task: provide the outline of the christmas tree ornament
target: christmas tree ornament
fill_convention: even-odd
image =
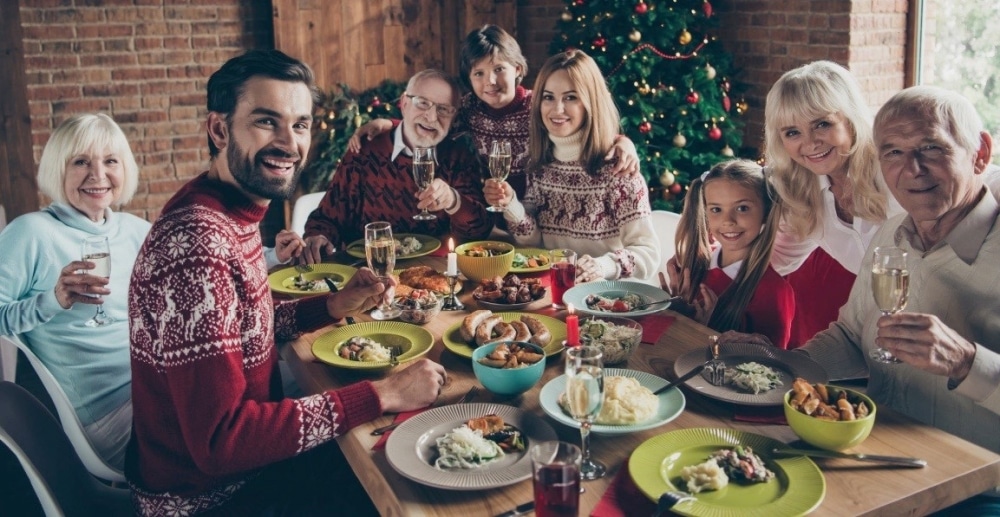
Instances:
[[[673,139],[673,145],[678,148],[682,148],[686,146],[687,141],[685,136],[679,132],[678,132]]]
[[[630,33],[629,36],[630,41],[638,43],[641,40],[642,36],[641,32],[633,29]]]
[[[585,5],[586,1],[587,0],[574,0],[573,4],[576,6],[581,6]]]
[[[573,17],[572,12],[571,14],[568,10],[564,10],[561,15],[561,19],[566,22],[572,21]]]
[[[665,187],[669,187],[676,182],[676,177],[670,170],[666,170],[660,175],[659,180],[660,184]]]
[[[721,81],[721,86],[724,92],[728,93],[730,91],[731,85],[731,84],[728,78],[723,78],[722,83]]]
[[[634,6],[634,12],[639,15],[645,15],[648,11],[648,6],[645,2],[641,1]]]
[[[736,104],[736,109],[738,114],[743,114],[747,112],[749,107],[748,108],[748,104],[744,99],[740,98],[742,99]]]
[[[688,103],[693,105],[698,103],[700,99],[700,95],[696,91],[692,90],[686,95],[685,99]]]
[[[681,184],[679,183],[673,183],[668,189],[671,194],[677,195],[681,193],[683,188]]]
[[[638,92],[643,95],[648,95],[651,91],[651,87],[650,89],[649,85],[644,83],[638,87]]]
[[[716,141],[720,140],[722,136],[722,132],[714,122],[713,123],[712,128],[708,132],[708,137],[712,140]]]
[[[705,67],[705,74],[707,79],[712,80],[715,78],[717,73],[714,67],[713,68],[710,64],[706,64]]]
[[[713,12],[713,6],[707,1],[705,1],[702,5],[702,9],[704,14],[706,18],[710,18],[712,16]]]
[[[727,112],[730,110],[731,106],[731,102],[730,98],[726,95],[723,95],[722,100],[722,105],[725,111]]]
[[[649,121],[644,121],[639,124],[638,129],[641,133],[646,134],[648,134],[652,129],[652,125]]]
[[[372,107],[377,107],[381,105],[381,102],[378,96],[374,96],[372,101],[371,104]]]
[[[606,45],[606,39],[602,36],[598,35],[593,41],[593,46],[598,48],[603,47]]]
[[[362,118],[360,114],[356,114],[353,120],[355,127],[360,127],[362,124]]]
[[[727,144],[720,152],[723,156],[730,157],[734,157],[735,154],[731,147]]]
[[[678,35],[678,40],[681,45],[685,45],[689,44],[692,40],[692,35],[687,29],[683,29],[679,36]]]

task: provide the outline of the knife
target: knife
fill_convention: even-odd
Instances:
[[[533,510],[534,508],[534,501],[529,501],[529,502],[521,504],[517,506],[513,509],[497,515],[496,517],[514,517],[522,515]]]
[[[324,277],[325,282],[327,285],[331,293],[337,293],[338,289],[334,281],[329,277]],[[349,316],[345,318],[347,324],[354,324],[355,320],[353,317]]]
[[[659,389],[653,392],[654,395],[658,395],[663,392],[684,382],[692,378],[700,373],[705,368],[706,364],[702,363],[690,370],[675,381],[671,382]]]
[[[823,450],[784,448],[775,448],[772,453],[780,455],[800,455],[829,458],[846,459],[861,461],[889,463],[904,466],[918,468],[922,468],[926,466],[927,462],[921,459],[915,458],[888,456],[864,454],[860,453],[854,454]]]

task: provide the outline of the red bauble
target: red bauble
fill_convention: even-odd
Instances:
[[[691,91],[686,97],[686,101],[691,104],[697,104],[700,100],[700,95],[695,91]]]
[[[651,123],[647,121],[643,121],[643,122],[639,124],[638,129],[641,133],[645,134],[649,133],[652,129],[652,127]]]
[[[574,5],[577,6],[581,6],[585,5],[585,0],[574,0]]]
[[[676,194],[680,194],[683,188],[679,182],[677,182],[668,187],[669,192],[676,195]]]
[[[708,137],[712,140],[716,141],[721,139],[722,135],[722,131],[717,126],[713,126],[708,132]]]
[[[702,8],[704,13],[707,18],[712,16],[713,12],[713,8],[711,4],[707,1],[703,3]]]
[[[725,111],[730,111],[731,106],[731,102],[730,98],[726,95],[725,94],[722,98],[722,104]]]
[[[372,107],[377,107],[381,105],[381,103],[380,99],[376,96],[375,96],[372,101],[371,104]]]
[[[606,44],[606,40],[603,36],[599,36],[593,40],[593,45],[596,47],[604,47]]]
[[[636,14],[643,15],[647,13],[648,11],[648,5],[644,2],[641,1],[635,6],[634,11]]]

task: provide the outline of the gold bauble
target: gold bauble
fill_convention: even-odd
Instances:
[[[673,138],[673,144],[675,147],[682,148],[686,146],[686,138],[683,134],[679,133]]]
[[[636,30],[632,30],[629,35],[629,37],[630,41],[635,42],[639,42],[641,39],[642,35],[640,31]]]
[[[355,127],[360,127],[362,124],[362,117],[358,114],[354,116],[354,123]]]
[[[688,45],[692,40],[692,34],[685,29],[684,28],[678,38],[679,43],[683,45]]]
[[[730,157],[734,157],[735,154],[731,147],[730,148],[727,144],[720,152],[723,156]]]
[[[660,175],[659,180],[660,184],[665,187],[668,187],[674,184],[676,180],[676,176],[670,171],[665,171]]]
[[[716,76],[717,73],[715,69],[710,64],[706,64],[705,69],[706,78],[710,80],[713,80]]]
[[[573,16],[568,10],[563,12],[561,15],[561,19],[564,21],[568,22],[573,20]]]
[[[642,85],[638,87],[638,92],[643,95],[645,95],[649,94],[651,90],[647,83]]]

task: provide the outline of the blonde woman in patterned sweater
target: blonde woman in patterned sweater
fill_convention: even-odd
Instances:
[[[577,267],[577,281],[583,282],[606,279],[630,279],[652,282],[659,264],[659,244],[653,228],[647,187],[640,175],[614,175],[613,164],[605,163],[604,156],[613,144],[619,125],[619,116],[602,75],[592,59],[579,50],[570,50],[551,57],[543,66],[536,81],[532,107],[528,189],[522,203],[507,183],[487,182],[484,192],[488,203],[505,205],[504,217],[511,233],[519,245],[541,245],[549,249],[570,248],[580,254]]]

